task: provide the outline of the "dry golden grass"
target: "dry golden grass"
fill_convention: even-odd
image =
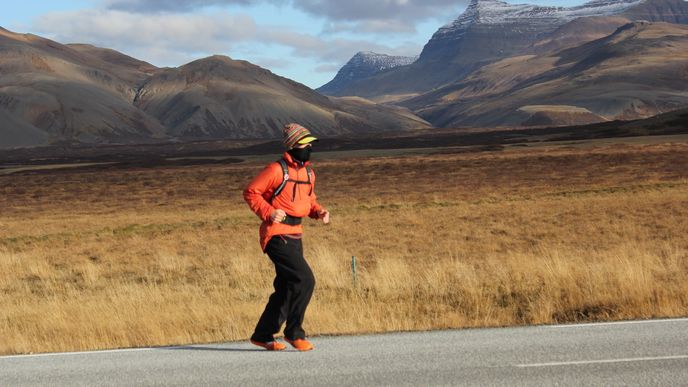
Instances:
[[[688,316],[688,144],[610,146],[584,149],[562,147],[465,154],[447,152],[425,156],[365,157],[337,161],[322,155],[317,165],[319,198],[334,214],[331,226],[307,221],[304,246],[317,278],[316,293],[307,315],[306,328],[311,335],[678,316]],[[257,220],[241,199],[241,189],[264,166],[261,162],[227,165],[127,169],[107,168],[23,173],[0,177],[0,354],[226,341],[248,338],[271,290],[273,267],[258,247]],[[350,261],[354,254],[358,260],[358,286],[352,286]]]

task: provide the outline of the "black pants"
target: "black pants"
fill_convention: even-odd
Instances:
[[[274,341],[273,335],[280,331],[282,325],[286,320],[286,326],[284,332],[285,337],[292,340],[305,338],[306,334],[302,327],[306,309],[310,301],[315,285],[315,278],[303,255],[302,240],[276,236],[267,243],[266,252],[275,265],[276,275],[274,282],[275,291],[270,297],[265,309],[256,326],[252,339],[264,342]]]

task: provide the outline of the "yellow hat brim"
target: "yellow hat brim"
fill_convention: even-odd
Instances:
[[[318,141],[318,139],[314,137],[310,136],[307,136],[297,141],[298,144],[302,144],[301,145],[310,143],[314,141]]]

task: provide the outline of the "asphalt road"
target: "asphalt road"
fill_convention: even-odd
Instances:
[[[0,357],[0,386],[42,385],[95,386],[177,385],[182,386],[216,385],[259,386],[288,385],[403,385],[424,386],[447,385],[563,385],[579,386],[584,385],[660,385],[673,386],[688,385],[688,319],[676,319],[610,323],[489,329],[477,329],[357,336],[313,338],[316,350],[303,353],[294,351],[268,352],[243,342],[158,348]]]

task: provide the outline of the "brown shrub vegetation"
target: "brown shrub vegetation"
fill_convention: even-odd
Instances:
[[[307,316],[306,327],[311,335],[684,316],[688,314],[688,144],[679,143],[578,148],[556,147],[465,154],[445,151],[434,154],[382,157],[328,158],[327,154],[317,155],[318,196],[334,215],[332,225],[306,222],[305,250],[318,280],[315,296]],[[258,249],[257,220],[240,197],[242,188],[264,165],[263,160],[240,164],[122,169],[114,167],[24,172],[0,177],[0,354],[226,341],[248,337],[271,291],[272,266]],[[352,255],[358,258],[358,281],[354,288],[349,265]]]

